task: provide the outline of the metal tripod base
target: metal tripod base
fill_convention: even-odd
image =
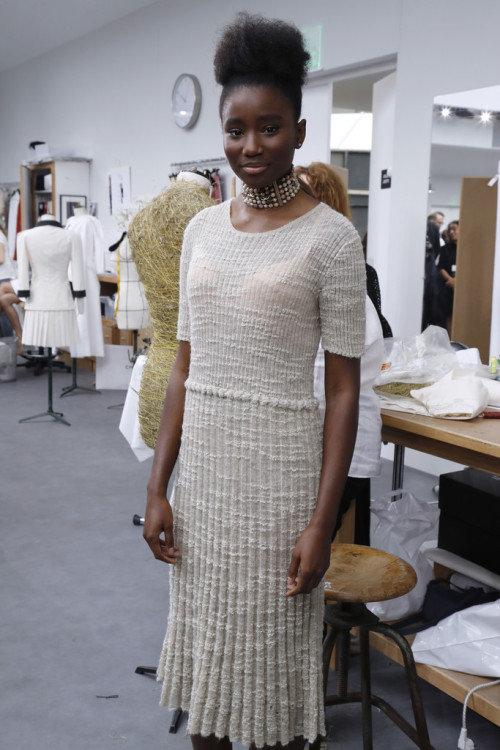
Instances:
[[[54,411],[50,409],[45,412],[25,418],[19,420],[19,423],[22,423],[30,421],[46,416],[48,416],[59,422],[70,426],[70,423],[63,418],[63,413],[54,412]]]
[[[174,711],[169,729],[169,733],[176,733],[183,713],[182,709],[179,708]],[[135,674],[144,674],[156,676],[157,672],[156,668],[143,666],[138,666],[135,670]]]
[[[63,388],[60,395],[61,398],[67,395],[72,392],[77,390],[90,393],[95,393],[100,394],[102,391],[95,389],[81,386],[77,384],[77,362],[76,358],[72,358],[72,384]]]
[[[19,420],[19,424],[37,419],[45,416],[49,416],[56,421],[66,425],[70,426],[69,422],[63,419],[63,413],[53,411],[52,388],[52,351],[50,347],[48,350],[47,364],[48,370],[48,408],[46,412],[35,415]]]

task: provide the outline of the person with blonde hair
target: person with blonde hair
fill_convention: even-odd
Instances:
[[[341,177],[337,171],[330,165],[320,162],[313,162],[308,166],[297,166],[295,169],[297,176],[308,185],[312,192],[321,202],[325,203],[352,221],[352,218],[347,190]]]

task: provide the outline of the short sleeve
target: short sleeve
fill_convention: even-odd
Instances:
[[[322,345],[324,349],[332,353],[351,358],[359,358],[365,352],[365,313],[366,279],[365,264],[360,239],[353,227],[344,225],[340,229],[341,237],[335,240],[335,245],[324,262],[322,277],[320,281],[319,306]]]
[[[179,284],[179,307],[177,327],[177,339],[180,341],[190,341],[190,328],[189,307],[187,291],[187,279],[192,252],[192,245],[193,247],[195,233],[192,226],[192,221],[185,230],[180,261]]]

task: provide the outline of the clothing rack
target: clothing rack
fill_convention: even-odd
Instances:
[[[177,168],[181,171],[183,170],[190,169],[197,166],[210,165],[227,164],[227,160],[226,157],[216,157],[218,158],[208,159],[192,160],[180,162],[172,162],[170,167],[174,169]]]

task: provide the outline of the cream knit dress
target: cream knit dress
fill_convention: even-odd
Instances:
[[[186,229],[181,261],[178,339],[191,342],[191,360],[176,483],[172,500],[175,539],[183,558],[171,569],[169,622],[157,678],[163,682],[161,704],[189,710],[188,733],[224,737],[258,746],[284,744],[301,735],[312,741],[324,730],[321,665],[323,594],[321,585],[310,594],[285,598],[287,572],[295,542],[308,524],[315,506],[322,458],[322,427],[313,390],[313,366],[321,335],[324,349],[349,357],[359,357],[364,351],[365,268],[359,238],[349,221],[323,204],[279,229],[261,233],[244,233],[232,227],[229,202],[199,212]]]

